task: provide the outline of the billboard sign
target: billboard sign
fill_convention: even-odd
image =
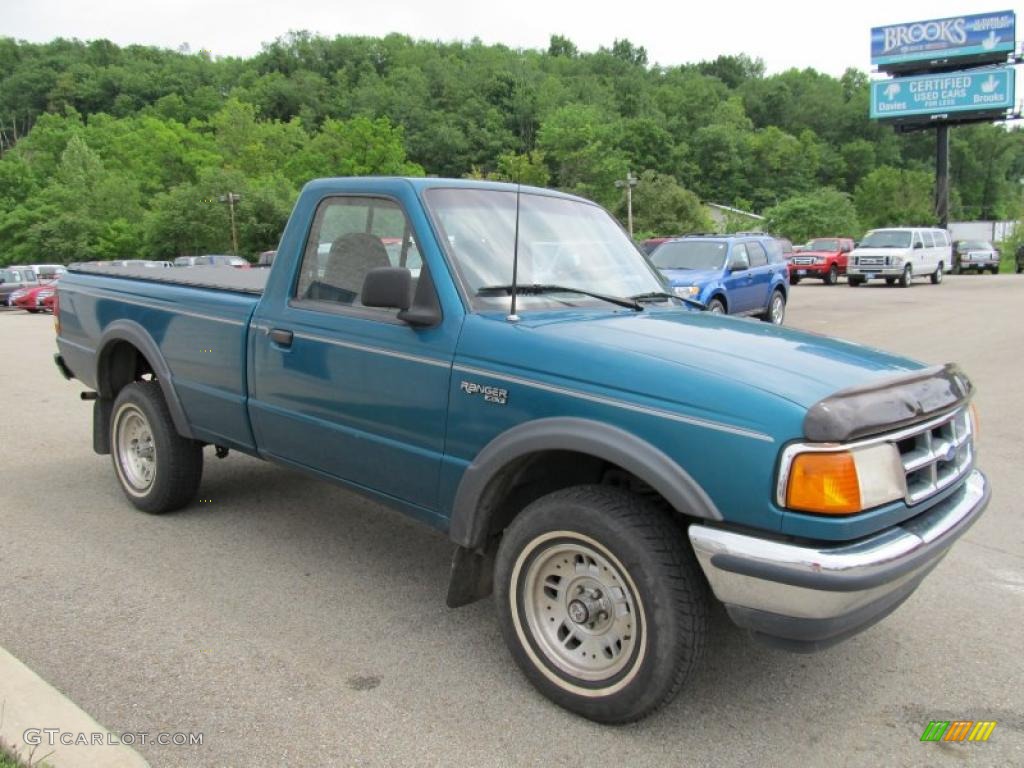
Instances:
[[[970,60],[976,63],[1004,61],[1015,50],[1015,13],[1011,10],[876,27],[871,30],[871,64],[884,69],[913,68],[915,64],[925,65],[936,62],[945,63],[949,60]]]
[[[910,77],[901,77],[871,82],[870,117],[874,119],[895,120],[941,115],[956,119],[972,114],[997,114],[1013,108],[1015,104],[1015,74],[1012,67],[1005,67]]]

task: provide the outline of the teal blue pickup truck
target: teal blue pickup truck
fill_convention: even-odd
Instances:
[[[933,367],[845,342],[706,312],[695,302],[677,297],[608,213],[586,200],[544,189],[469,180],[355,178],[314,180],[302,190],[270,270],[75,267],[60,281],[56,314],[59,371],[84,383],[93,406],[93,450],[112,456],[116,477],[132,505],[149,513],[167,513],[195,501],[206,449],[239,451],[346,486],[448,533],[455,546],[447,600],[453,608],[493,594],[501,627],[514,660],[543,695],[586,718],[614,724],[639,719],[674,696],[701,660],[711,599],[757,638],[796,650],[814,650],[848,638],[896,609],[983,511],[991,490],[976,465],[971,382],[954,364]]]

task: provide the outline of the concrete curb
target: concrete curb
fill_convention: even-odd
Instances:
[[[39,760],[55,768],[149,768],[148,763],[134,750],[122,744],[108,744],[108,731],[66,697],[4,649],[0,647],[0,738],[24,760],[33,747],[25,742],[26,730],[37,729],[41,742],[33,754],[33,760]],[[49,742],[49,736],[41,729],[57,729],[60,733],[72,734],[64,740],[73,741],[80,734],[84,734],[84,740],[102,740],[101,744],[85,743],[66,745],[55,734],[53,746]]]

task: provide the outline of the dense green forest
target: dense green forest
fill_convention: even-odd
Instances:
[[[594,53],[579,52],[570,39],[554,35],[547,50],[515,50],[499,45],[415,41],[405,36],[324,38],[295,32],[266,46],[253,58],[212,58],[208,53],[63,40],[38,45],[0,38],[0,263],[179,255],[230,250],[228,211],[218,199],[227,192],[242,194],[237,210],[241,252],[249,256],[275,245],[299,187],[312,177],[371,173],[506,178],[578,192],[624,214],[621,191],[613,184],[630,170],[642,178],[635,197],[637,232],[666,234],[709,226],[698,199],[767,214],[771,227],[800,241],[813,234],[858,234],[865,228],[889,223],[932,223],[933,133],[901,134],[868,120],[868,76],[852,69],[838,79],[807,68],[766,76],[762,62],[739,55],[675,67],[650,66],[644,48],[623,39]],[[1011,218],[1020,213],[1024,167],[1024,132],[980,124],[951,130],[953,218]]]

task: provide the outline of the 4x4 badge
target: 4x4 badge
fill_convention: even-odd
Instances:
[[[463,380],[460,383],[460,389],[467,394],[472,395],[483,395],[483,399],[487,402],[502,405],[507,404],[508,393],[507,389],[479,384]]]

